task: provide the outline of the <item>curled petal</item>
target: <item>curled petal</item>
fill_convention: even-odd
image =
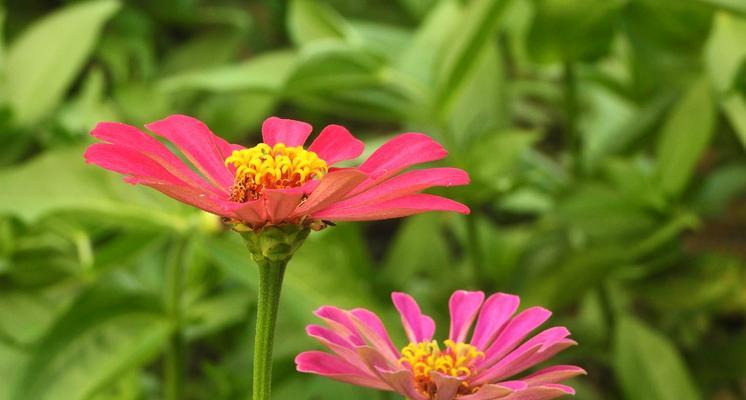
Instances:
[[[528,386],[526,383],[518,381],[513,381],[509,382],[502,382],[498,384],[488,384],[481,387],[476,393],[458,398],[460,400],[489,400],[502,399],[509,395],[515,391],[523,390]]]
[[[238,218],[240,220],[249,225],[261,226],[267,221],[268,217],[264,201],[261,199],[250,201],[243,203],[232,203],[232,207],[233,211]]]
[[[413,377],[411,372],[407,370],[399,370],[395,372],[379,370],[379,374],[382,380],[384,381],[397,392],[401,394],[410,400],[428,400],[415,386]]]
[[[455,399],[460,385],[462,381],[461,379],[451,376],[445,375],[434,371],[430,373],[431,379],[435,382],[437,390],[434,400],[450,400]]]
[[[276,143],[282,143],[289,147],[294,146],[302,146],[312,131],[312,126],[307,123],[290,119],[284,119],[276,117],[270,117],[264,121],[262,128],[263,142],[273,147]]]

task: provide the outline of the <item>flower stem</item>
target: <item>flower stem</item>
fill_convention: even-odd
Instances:
[[[281,288],[285,270],[288,260],[272,261],[264,259],[258,262],[259,272],[259,288],[253,370],[253,400],[270,400],[272,370],[272,354]]]
[[[182,333],[182,308],[181,304],[183,287],[184,261],[184,253],[186,246],[186,240],[182,238],[177,238],[172,248],[165,275],[164,296],[165,307],[174,327],[166,350],[164,367],[165,383],[165,400],[183,400],[184,350],[184,339]]]

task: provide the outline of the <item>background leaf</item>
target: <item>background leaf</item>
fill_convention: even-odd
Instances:
[[[14,112],[18,124],[27,125],[35,122],[43,117],[55,107],[80,71],[94,46],[104,23],[119,9],[119,3],[115,0],[101,0],[70,6],[53,14],[31,26],[23,35],[12,42],[7,51],[6,82],[7,95]]]

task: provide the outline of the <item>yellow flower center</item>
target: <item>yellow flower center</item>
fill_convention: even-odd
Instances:
[[[401,350],[402,357],[398,360],[401,365],[410,368],[414,375],[417,387],[424,394],[433,398],[437,392],[437,387],[430,375],[433,371],[449,376],[465,378],[475,375],[476,371],[474,365],[476,361],[484,357],[484,353],[473,346],[465,343],[456,343],[450,340],[444,340],[446,348],[442,351],[436,341],[415,343],[409,344]],[[468,379],[464,379],[458,391],[459,394],[468,394],[475,393],[478,388],[472,388],[469,384]]]
[[[281,189],[299,186],[312,179],[322,177],[328,170],[327,163],[315,153],[305,150],[302,146],[288,147],[281,143],[275,144],[272,148],[263,142],[251,148],[236,150],[225,160],[225,165],[231,165],[236,168],[235,180],[231,190],[231,201],[242,202],[258,199],[263,189]]]

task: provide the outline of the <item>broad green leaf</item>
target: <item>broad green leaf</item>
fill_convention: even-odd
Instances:
[[[614,24],[620,2],[616,0],[539,0],[535,2],[537,13],[534,18],[529,35],[527,44],[529,51],[533,58],[541,62],[568,62],[594,60],[604,55],[608,50],[614,34]]]
[[[167,91],[174,91],[194,89],[215,92],[253,91],[271,93],[278,93],[282,91],[287,79],[297,62],[297,55],[294,51],[280,50],[259,55],[240,64],[218,67],[176,75],[166,78],[159,83],[160,87]]]
[[[479,56],[484,47],[493,39],[493,35],[500,20],[501,13],[508,1],[502,0],[474,0],[468,4],[462,19],[455,25],[459,28],[452,32],[446,52],[441,59],[438,72],[436,76],[436,110],[442,111],[450,107],[454,96],[461,85],[465,82],[470,71],[478,65]]]
[[[412,107],[411,96],[405,84],[390,74],[391,70],[384,59],[369,51],[342,43],[319,42],[304,49],[297,67],[293,72],[287,82],[287,95],[291,100],[308,108],[338,115],[353,116],[368,119],[399,120]]]
[[[305,45],[315,41],[327,39],[342,40],[353,37],[354,32],[349,24],[332,8],[326,3],[310,0],[294,0],[290,2],[287,22],[290,35],[294,43],[299,46]]]
[[[746,15],[746,3],[741,0],[697,0],[703,3],[729,11],[740,13]]]
[[[445,272],[453,262],[448,251],[448,245],[442,231],[445,227],[442,220],[436,215],[421,215],[406,219],[394,237],[386,255],[381,272],[386,281],[394,283],[398,287],[417,290],[428,284],[425,280],[435,280]],[[425,236],[428,240],[422,240]]]
[[[246,34],[241,31],[233,29],[229,30],[225,29],[217,32],[211,32],[201,35],[170,51],[166,56],[161,67],[161,73],[166,76],[186,72],[191,72],[215,68],[234,61],[242,48],[245,44]]]
[[[144,187],[134,187],[123,182],[118,174],[85,163],[83,156],[84,149],[78,146],[49,152],[21,166],[9,168],[0,171],[0,214],[16,215],[29,223],[53,212],[74,211],[100,215],[108,220],[144,226],[157,226],[184,229],[188,222],[189,215],[197,215],[166,196]]]
[[[121,374],[140,366],[154,357],[164,345],[173,326],[157,310],[158,299],[111,289],[102,288],[84,294],[55,324],[34,348],[28,363],[22,371],[15,385],[12,399],[22,400],[31,399],[54,399],[85,400],[118,379]]]
[[[411,77],[426,88],[431,87],[435,81],[435,75],[439,66],[441,55],[452,38],[451,32],[457,29],[459,21],[464,11],[457,0],[444,0],[439,2],[437,6],[431,10],[415,32],[412,39],[400,58],[395,67],[404,74]]]
[[[28,361],[28,355],[20,348],[14,347],[7,344],[0,340],[0,375],[3,379],[3,385],[0,385],[0,400],[10,400],[11,398],[13,387],[12,383],[17,381],[19,375]]]
[[[98,38],[99,33],[104,23],[119,9],[120,3],[115,0],[99,0],[71,5],[44,18],[35,23],[10,45],[7,52],[6,81],[7,95],[14,112],[18,124],[27,125],[36,122],[57,106],[65,92],[83,67]]]
[[[505,192],[515,186],[521,158],[540,138],[537,132],[522,130],[508,130],[504,131],[496,131],[490,135],[473,141],[468,150],[469,157],[466,161],[466,169],[476,183],[497,192]],[[479,191],[483,195],[490,195],[484,191]]]
[[[717,90],[722,93],[731,91],[736,83],[737,74],[746,61],[746,47],[742,44],[746,42],[746,17],[738,16],[724,12],[718,12],[715,16],[715,25],[708,40],[705,51],[705,60],[710,79]]]
[[[714,102],[709,84],[705,81],[699,80],[692,85],[671,112],[663,127],[657,144],[658,168],[661,184],[665,192],[673,196],[678,196],[686,187],[693,174],[696,164],[709,142],[714,132],[715,122]]]
[[[648,400],[697,400],[701,398],[684,361],[675,346],[668,338],[649,327],[641,321],[629,315],[622,315],[617,320],[614,337],[614,362],[615,372],[623,390],[626,399],[633,400],[643,399]]]
[[[505,80],[498,46],[489,42],[480,52],[475,66],[466,74],[463,84],[455,90],[449,114],[445,118],[451,131],[457,134],[457,139],[463,143],[468,143],[479,138],[479,134],[491,132],[506,125],[508,112]],[[422,116],[425,121],[430,120],[431,116]]]
[[[729,121],[742,144],[746,149],[746,95],[739,93],[734,93],[722,101],[721,105],[724,112]]]

